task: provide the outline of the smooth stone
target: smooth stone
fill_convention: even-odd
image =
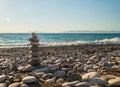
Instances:
[[[39,42],[39,39],[37,38],[30,38],[29,41],[34,42]]]
[[[66,82],[62,84],[62,87],[73,87],[71,86],[75,87],[76,84],[80,82],[81,81],[75,81],[71,82]]]
[[[41,44],[37,42],[31,42],[30,45],[35,46],[39,46]]]
[[[59,69],[59,66],[57,65],[50,65],[46,67],[50,70],[55,70]]]
[[[99,85],[103,85],[106,86],[107,85],[107,81],[104,80],[100,78],[96,77],[97,78],[90,79],[90,81],[88,81],[92,84],[90,85],[97,85],[95,84]]]
[[[0,87],[7,87],[7,84],[5,83],[0,83]]]
[[[89,87],[91,85],[90,82],[80,82],[75,85],[77,87]]]
[[[115,65],[110,68],[114,71],[118,71],[119,73],[120,69],[120,66]]]
[[[43,72],[47,72],[48,70],[48,68],[44,67],[45,68],[35,69],[31,72],[36,73]]]
[[[33,70],[35,67],[29,64],[25,66],[19,66],[18,69],[20,71],[25,71],[29,72]]]
[[[96,77],[100,77],[100,73],[96,72],[88,72],[90,73],[86,73],[82,76],[82,80],[89,80]]]
[[[37,38],[37,34],[33,32],[32,35],[32,37]]]
[[[84,71],[88,71],[89,69],[93,69],[93,66],[91,65],[85,65],[84,67]]]
[[[108,80],[108,83],[113,86],[120,86],[120,78],[115,78],[117,79],[112,79]]]
[[[59,70],[55,72],[55,76],[58,77],[64,77],[66,74],[66,72],[62,70]]]
[[[22,84],[21,87],[30,87],[26,84]]]
[[[30,63],[33,67],[34,66],[40,65],[40,60],[38,59],[31,59],[33,60],[29,60],[29,65]]]
[[[56,84],[60,84],[60,85],[64,83],[66,81],[62,78],[60,78],[56,80]]]
[[[41,84],[40,84],[36,82],[34,83],[28,83],[27,85],[30,87],[42,87]],[[46,86],[45,85],[45,87],[46,87]]]
[[[48,79],[54,76],[52,73],[47,73],[41,76],[43,77],[41,78]]]
[[[37,46],[34,46],[30,47],[30,50],[34,52],[39,52],[40,50],[41,49]]]
[[[39,72],[34,75],[38,78],[40,78],[46,73],[43,72]]]
[[[18,81],[17,83],[13,83],[8,86],[9,87],[21,87],[21,85]]]
[[[30,51],[29,53],[33,56],[40,56],[40,52],[36,52]]]
[[[37,81],[36,77],[32,76],[26,76],[28,77],[24,77],[22,80],[23,83],[32,83]]]
[[[102,66],[107,67],[111,67],[113,65],[107,62],[104,62],[102,65]]]
[[[5,81],[7,78],[7,76],[5,75],[0,75],[0,83]]]
[[[95,72],[97,70],[93,69],[90,69],[86,72]]]
[[[81,75],[76,73],[71,73],[73,74],[68,75],[67,79],[68,77],[68,81],[74,81],[78,80],[81,81],[82,79]]]
[[[64,61],[62,58],[60,59],[58,59],[54,62],[56,63],[60,63]]]
[[[44,82],[51,83],[55,83],[55,80],[53,79],[48,79]]]
[[[117,78],[117,76],[111,75],[103,75],[102,74],[101,79],[108,81],[108,80]]]

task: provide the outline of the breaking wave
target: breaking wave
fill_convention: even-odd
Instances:
[[[41,46],[41,47],[50,46],[65,46],[76,45],[89,44],[120,44],[120,38],[116,37],[115,38],[107,39],[108,38],[99,40],[91,41],[81,41],[67,42],[40,42]],[[0,38],[0,48],[4,48],[13,47],[29,47],[29,45],[30,47],[29,42],[23,43],[24,42],[19,43],[13,42],[15,43],[4,42],[4,40]]]

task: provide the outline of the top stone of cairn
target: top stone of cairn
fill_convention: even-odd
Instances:
[[[37,38],[37,34],[33,32],[32,35],[33,38]]]

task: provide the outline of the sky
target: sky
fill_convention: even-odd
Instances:
[[[120,0],[0,0],[0,33],[23,32],[39,32],[52,33],[67,31],[72,31],[70,30],[79,31],[116,31],[120,30]]]

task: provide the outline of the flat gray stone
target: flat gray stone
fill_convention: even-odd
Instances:
[[[32,76],[26,76],[28,77],[24,77],[22,80],[23,83],[32,83],[37,81],[36,77]]]
[[[89,80],[96,77],[100,77],[100,73],[96,72],[88,72],[90,73],[86,73],[82,76],[82,80]]]
[[[8,86],[9,87],[21,87],[21,85],[18,81],[17,83],[13,83]]]
[[[113,86],[120,86],[120,78],[115,78],[117,79],[112,79],[108,80],[108,83]]]

